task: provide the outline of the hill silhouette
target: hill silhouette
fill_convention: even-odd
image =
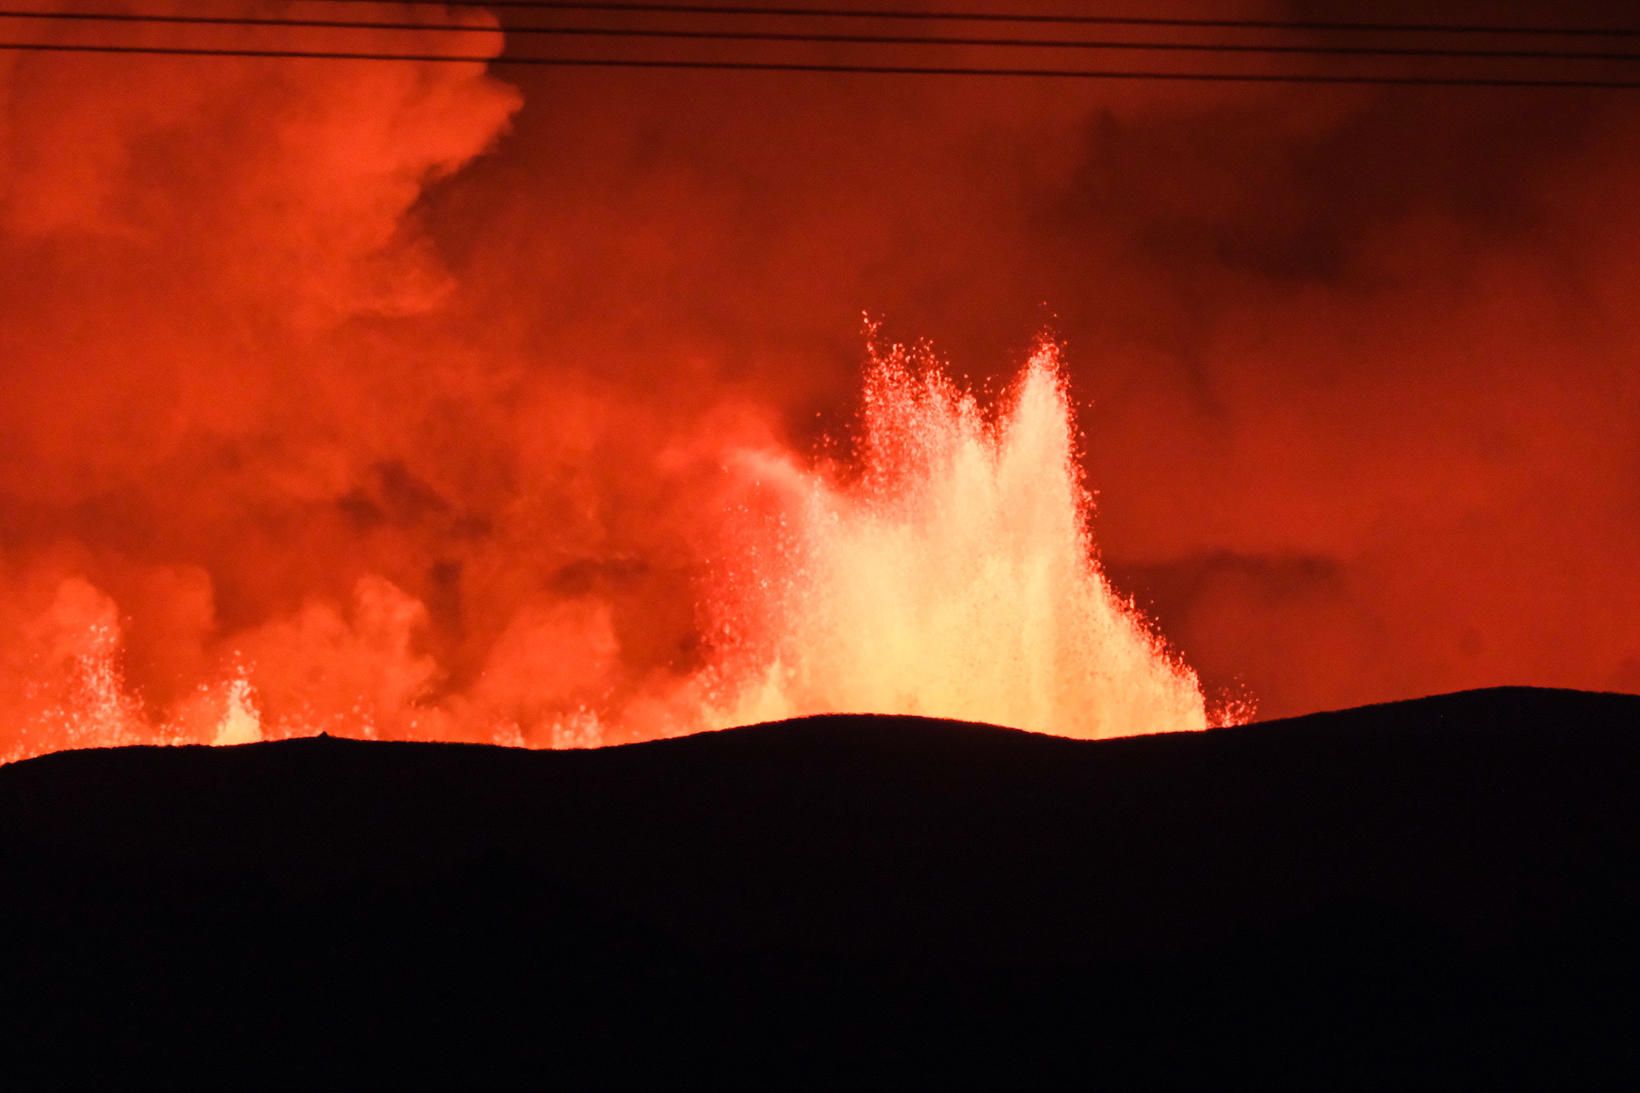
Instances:
[[[1082,742],[992,727],[895,717],[821,717],[585,753],[311,739],[228,748],[136,748],[60,753],[0,769],[0,840],[7,956],[0,980],[15,1062],[63,1072],[93,1064],[189,1066],[203,1058],[314,1077],[345,1060],[423,1078],[450,1064],[468,1081],[488,1064],[672,1083],[730,1070],[785,1086],[858,1072],[1041,1078],[1239,1080],[1302,1076],[1345,1086],[1409,1065],[1444,1065],[1467,1078],[1518,1076],[1521,1065],[1629,1067],[1640,964],[1630,950],[1640,892],[1640,697],[1506,687],[1200,733]]]

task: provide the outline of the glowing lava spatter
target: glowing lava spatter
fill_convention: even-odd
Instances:
[[[575,684],[575,672],[603,670],[622,653],[609,611],[583,596],[560,611],[519,615],[471,687],[455,688],[427,648],[432,616],[419,599],[386,579],[369,574],[357,582],[350,612],[315,598],[288,619],[225,637],[213,676],[185,683],[180,700],[154,703],[125,682],[123,620],[113,599],[78,576],[63,581],[48,611],[30,629],[37,651],[20,683],[0,674],[0,761],[67,748],[120,744],[230,744],[317,734],[579,748],[818,713],[906,713],[989,722],[1086,738],[1191,729],[1245,717],[1245,711],[1210,714],[1197,678],[1130,602],[1111,588],[1097,561],[1058,346],[1044,341],[994,410],[951,381],[928,350],[872,350],[852,461],[809,461],[782,450],[736,451],[724,463],[739,496],[715,540],[728,545],[701,589],[707,656],[619,693]]]
[[[217,725],[212,743],[220,746],[259,742],[263,737],[260,715],[256,707],[253,691],[246,673],[242,669],[228,684],[223,715]]]
[[[854,474],[806,468],[786,458],[755,457],[754,542],[732,569],[716,607],[723,641],[723,681],[711,719],[723,726],[827,712],[896,712],[997,723],[1087,738],[1206,728],[1210,720],[1198,678],[1165,644],[1133,604],[1112,590],[1097,561],[1089,525],[1092,501],[1080,480],[1069,403],[1056,344],[1042,342],[995,415],[947,378],[927,350],[872,352]]]

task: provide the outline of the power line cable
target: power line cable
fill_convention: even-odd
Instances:
[[[1197,73],[1176,71],[1067,69],[715,61],[675,59],[465,55],[259,49],[200,48],[114,44],[83,44],[0,41],[0,51],[75,54],[132,55],[204,58],[303,59],[315,60],[482,64],[502,66],[738,72],[884,75],[1270,84],[1390,86],[1445,88],[1520,88],[1602,90],[1640,90],[1640,80],[1471,77],[1278,73]]]
[[[1002,38],[970,36],[893,35],[763,31],[739,31],[531,25],[500,28],[462,24],[263,17],[190,16],[101,12],[58,12],[0,8],[0,19],[64,21],[97,24],[176,25],[244,29],[254,28],[539,35],[569,38],[588,38],[781,43],[786,44],[1014,48],[1143,52],[1179,52],[1209,54],[1404,57],[1443,59],[1640,62],[1640,52],[1440,47],[1149,41],[1124,39]]]
[[[986,11],[757,6],[690,3],[682,4],[621,0],[440,0],[310,0],[315,3],[348,4],[397,2],[411,5],[508,10],[579,11],[649,14],[858,19],[1167,27],[1176,28],[1359,32],[1376,33],[1492,34],[1526,36],[1640,37],[1640,26],[1551,25],[1466,23],[1248,19],[1054,13],[1027,13]]]

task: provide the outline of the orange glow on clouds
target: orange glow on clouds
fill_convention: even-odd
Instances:
[[[922,710],[1087,735],[1215,723],[1225,688],[1250,691],[1270,717],[1505,682],[1640,691],[1633,543],[1640,538],[1640,317],[1628,295],[1640,272],[1640,130],[1623,95],[889,80],[550,71],[486,66],[0,55],[0,756],[116,741],[229,742],[320,732],[566,747],[644,739],[745,719],[834,708]],[[863,307],[933,337],[976,398],[918,353],[886,350],[870,362],[862,412],[854,322]],[[521,14],[382,2],[358,16],[483,24],[460,48],[496,52]],[[1062,343],[1012,379],[1048,300]],[[312,14],[300,2],[222,0],[222,16]],[[28,25],[29,36],[87,40],[101,29]],[[1089,403],[1084,441],[1066,410],[1066,390]],[[394,49],[408,39],[346,33],[362,49]],[[1097,551],[1081,482],[1098,488]],[[314,30],[291,45],[336,46],[343,36]],[[189,43],[220,44],[228,30],[197,28]]]

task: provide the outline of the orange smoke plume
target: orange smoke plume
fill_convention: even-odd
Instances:
[[[1639,324],[1624,292],[1640,268],[1629,192],[1640,173],[1640,136],[1621,97],[1444,95],[1388,89],[1019,84],[552,71],[482,65],[5,55],[0,72],[0,756],[117,741],[230,742],[318,732],[558,746],[616,743],[816,709],[916,710],[1089,736],[1211,724],[1228,716],[1202,697],[1244,682],[1271,716],[1504,682],[1640,689],[1634,628]],[[502,53],[510,13],[383,3],[358,16],[481,26],[458,36],[279,31],[281,45]],[[858,390],[851,325],[863,304],[927,332],[976,379],[973,396],[920,351],[885,350],[871,359],[854,448],[810,458],[820,434],[840,435]],[[1096,355],[1043,349],[1011,386],[968,361],[1012,365],[1044,299],[1065,308],[1054,328]],[[1098,403],[1081,444],[1065,395],[1071,383]],[[302,14],[300,3],[228,1],[221,14]],[[18,30],[76,42],[104,32],[50,24]],[[226,28],[174,32],[201,48],[226,44]],[[1100,488],[1097,550],[1080,469]]]

